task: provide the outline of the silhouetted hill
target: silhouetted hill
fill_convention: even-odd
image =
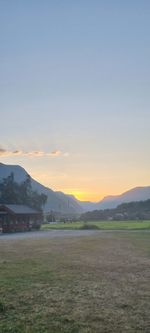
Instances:
[[[118,206],[118,205],[122,203],[126,203],[134,201],[143,201],[149,199],[150,199],[150,186],[146,186],[148,187],[137,187],[127,191],[120,195],[116,196],[110,196],[106,197],[98,203],[96,205],[96,209],[114,208]]]
[[[150,220],[150,198],[149,200],[143,201],[132,202],[128,203],[124,203],[112,209],[96,210],[89,212],[87,212],[81,215],[81,220],[87,221],[114,220]]]
[[[134,201],[143,201],[149,199],[150,199],[150,186],[146,186],[144,187],[137,187],[127,191],[120,195],[114,196],[110,196],[110,195],[105,197],[100,201],[96,203],[84,202],[80,202],[80,204],[84,210],[84,211],[88,211],[104,209],[109,209],[117,207],[118,205],[122,203],[126,203]]]
[[[137,187],[127,191],[120,195],[114,196],[107,196],[97,203],[93,203],[88,201],[82,201],[78,200],[72,195],[67,195],[62,192],[56,192],[51,189],[46,187],[35,180],[31,177],[32,188],[40,193],[45,193],[48,197],[47,203],[45,207],[45,211],[53,210],[60,213],[65,214],[80,214],[83,212],[97,210],[115,208],[120,204],[125,202],[138,201],[150,199],[150,186],[142,187]],[[4,178],[8,177],[13,171],[14,177],[16,182],[20,183],[25,180],[28,174],[25,169],[20,166],[16,165],[7,165],[0,162],[0,182]]]
[[[69,196],[61,192],[56,192],[44,186],[38,182],[36,181],[31,177],[31,181],[32,189],[37,191],[37,192],[46,194],[48,198],[45,207],[45,211],[49,211],[51,210],[62,213],[63,214],[79,214],[83,212],[83,210],[79,203],[75,200]],[[19,183],[23,182],[26,178],[28,174],[25,169],[20,166],[16,165],[7,165],[0,163],[0,182],[1,180],[2,182],[3,178],[7,178],[12,172],[14,174],[14,178],[17,183]]]

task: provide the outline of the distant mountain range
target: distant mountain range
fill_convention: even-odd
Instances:
[[[112,196],[108,196],[106,197],[98,203],[96,205],[97,209],[115,208],[119,205],[123,203],[127,203],[137,201],[144,201],[148,199],[150,199],[150,186],[146,186],[144,187],[136,187],[127,191],[120,195]]]
[[[73,195],[67,195],[62,192],[54,191],[44,186],[35,180],[31,177],[32,188],[40,193],[46,194],[48,198],[47,202],[45,206],[45,211],[49,212],[48,211],[52,210],[63,214],[72,215],[81,214],[87,211],[115,208],[122,203],[126,203],[136,201],[140,201],[150,199],[150,186],[141,187],[137,187],[125,192],[121,195],[109,196],[105,197],[100,201],[96,203],[80,201],[76,199]],[[19,183],[23,182],[26,178],[28,174],[25,169],[20,166],[16,165],[7,165],[0,163],[0,181],[9,176],[13,171],[14,175],[15,181]]]
[[[119,205],[115,208],[109,209],[99,210],[89,211],[82,214],[81,213],[80,219],[83,221],[110,221],[115,220],[124,221],[129,220],[127,221],[134,220],[150,220],[150,199],[142,201],[136,201],[127,203],[123,203]]]
[[[107,209],[115,208],[119,205],[123,203],[125,203],[137,201],[144,201],[150,199],[150,186],[147,186],[143,187],[137,187],[127,191],[119,195],[109,196],[104,197],[102,200],[96,203],[86,202],[82,202],[80,203],[84,211],[100,210]]]

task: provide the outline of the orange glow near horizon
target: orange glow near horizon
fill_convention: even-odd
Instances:
[[[36,180],[45,186],[55,191],[61,191],[66,194],[71,195],[72,195],[77,199],[81,201],[89,201],[96,202],[101,200],[107,193],[99,193],[98,190],[93,191],[93,188],[91,192],[90,193],[87,189],[77,188],[70,188],[72,187],[65,188],[61,182],[60,180],[60,184],[56,184],[56,178],[58,181],[58,177],[57,176],[55,177],[49,178],[46,173],[42,173],[42,174],[33,172],[35,173],[31,173],[31,176]]]
[[[99,194],[87,192],[76,190],[65,190],[63,191],[65,194],[69,194],[72,195],[77,199],[81,201],[90,201],[95,202],[101,200],[102,197],[104,197]]]
[[[30,175],[36,180],[45,186],[55,191],[60,191],[65,194],[72,195],[77,199],[81,201],[97,202],[101,200],[105,197],[111,195],[118,195],[127,191],[137,186],[137,185],[136,181],[132,181],[120,182],[116,184],[116,181],[110,178],[106,179],[106,177],[100,182],[95,183],[93,180],[93,184],[87,180],[86,182],[82,182],[82,178],[77,179],[69,176],[64,173],[56,173],[52,171],[50,175],[45,169],[42,173],[37,171],[37,172],[30,170]],[[139,181],[138,186],[145,186],[147,185],[146,181]],[[80,186],[76,187],[76,185],[78,182]]]
[[[64,193],[66,194],[70,194],[74,196],[77,199],[81,201],[98,201],[100,196],[98,196],[98,198],[90,193],[81,191],[79,190],[65,190],[64,188]]]

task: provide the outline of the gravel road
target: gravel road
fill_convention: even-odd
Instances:
[[[51,239],[56,238],[77,237],[94,235],[98,234],[102,234],[106,236],[107,237],[112,233],[120,232],[122,233],[135,232],[139,233],[141,232],[150,233],[150,229],[146,230],[142,229],[144,230],[56,230],[38,231],[24,232],[8,234],[0,234],[0,241],[3,240],[16,240],[30,238],[36,239],[41,238],[49,238]]]
[[[0,237],[0,241],[3,240],[16,240],[28,238],[46,238],[67,237],[72,237],[87,236],[91,235],[96,234],[97,231],[93,230],[50,230],[46,231],[35,231],[19,233],[7,234],[1,234]]]

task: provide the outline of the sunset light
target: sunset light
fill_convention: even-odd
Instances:
[[[150,88],[150,0],[0,0],[0,174],[0,333],[150,333],[150,259]]]
[[[29,4],[24,1],[23,10],[21,5],[11,3],[7,6],[2,0],[1,7],[2,16],[0,21],[2,37],[1,52],[1,93],[0,106],[2,117],[0,152],[1,163],[13,165],[21,165],[36,180],[55,191],[61,191],[68,194],[72,194],[80,200],[100,201],[104,196],[118,194],[137,186],[147,186],[150,182],[149,170],[150,166],[149,144],[150,140],[150,104],[148,84],[150,76],[148,30],[149,22],[148,9],[149,5],[138,2],[129,3],[128,1],[118,5],[116,1],[108,4],[104,1],[86,2],[56,2],[47,1]]]

